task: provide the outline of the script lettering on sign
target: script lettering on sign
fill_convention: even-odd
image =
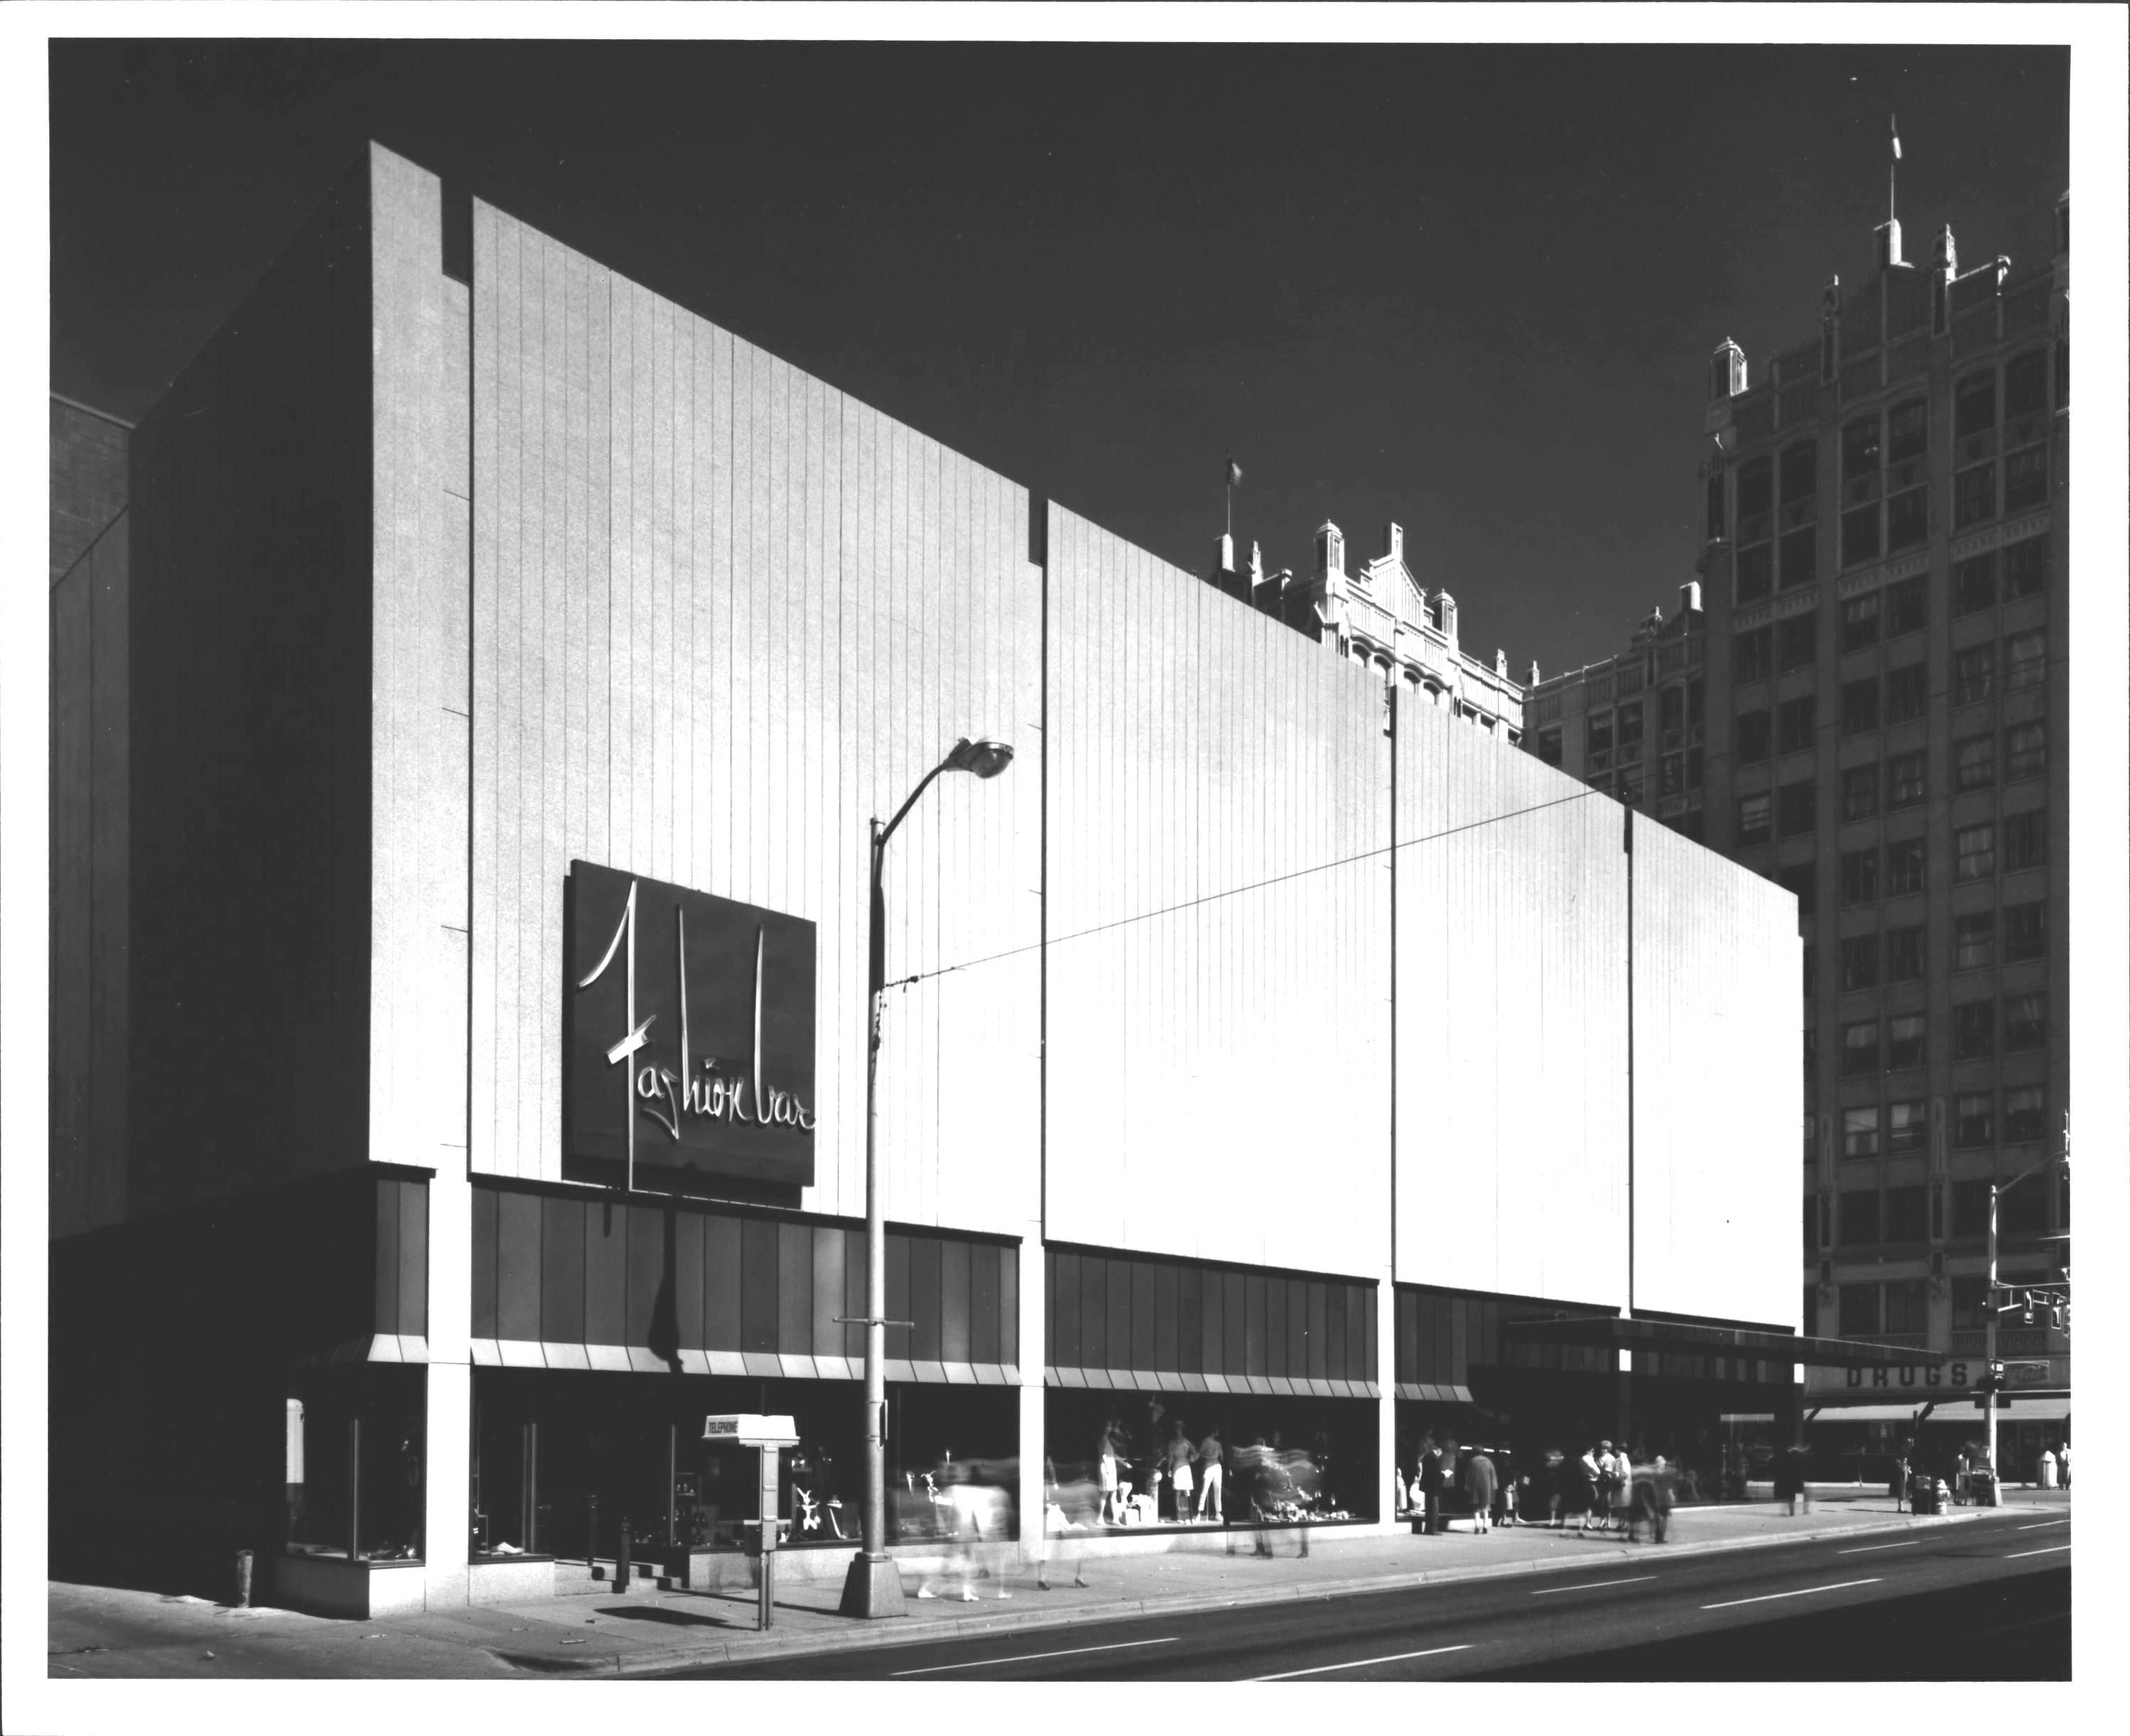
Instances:
[[[571,958],[565,1013],[570,1148],[575,1157],[623,1161],[632,1185],[642,1163],[807,1185],[812,1181],[814,928],[809,921],[579,861],[572,865],[567,897]]]

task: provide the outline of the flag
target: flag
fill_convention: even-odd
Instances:
[[[1239,484],[1243,477],[1242,468],[1230,458],[1227,462],[1226,482],[1228,486],[1231,487]]]
[[[1897,117],[1889,117],[1889,124],[1891,134],[1891,154],[1893,160],[1898,162],[1902,157],[1901,145],[1898,133]]]

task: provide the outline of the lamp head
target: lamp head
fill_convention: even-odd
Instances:
[[[962,737],[947,756],[945,764],[948,768],[972,772],[980,779],[989,780],[1005,770],[1012,760],[1014,751],[1011,745],[987,738],[973,741]]]

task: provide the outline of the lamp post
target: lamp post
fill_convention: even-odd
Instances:
[[[2001,1490],[1998,1475],[1996,1434],[1998,1388],[1997,1323],[1999,1311],[1998,1270],[1999,1205],[2001,1195],[2051,1165],[2046,1160],[2027,1169],[2007,1183],[1990,1183],[1987,1233],[1988,1263],[1985,1297],[1985,1365],[1984,1401],[1984,1462],[1989,1473],[1989,1501],[1991,1505],[2001,1505]],[[2068,1129],[2066,1126],[2064,1154],[2060,1161],[2063,1170],[2068,1169]]]
[[[842,1614],[872,1619],[906,1614],[900,1576],[885,1547],[885,1213],[876,1155],[876,1077],[885,980],[885,916],[883,874],[887,843],[914,805],[943,770],[963,770],[988,780],[1005,769],[1014,756],[1011,746],[994,740],[962,738],[924,778],[885,825],[872,821],[868,932],[868,1028],[867,1061],[866,1181],[867,1198],[865,1352],[865,1476],[861,1552],[849,1566],[840,1606]]]

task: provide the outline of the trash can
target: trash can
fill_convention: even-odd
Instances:
[[[1939,1511],[1936,1483],[1926,1479],[1918,1479],[1913,1491],[1912,1510],[1917,1516],[1934,1514]]]
[[[1970,1473],[1971,1500],[1977,1506],[1994,1508],[2001,1505],[1997,1481],[1993,1473],[1986,1469],[1977,1468]]]

